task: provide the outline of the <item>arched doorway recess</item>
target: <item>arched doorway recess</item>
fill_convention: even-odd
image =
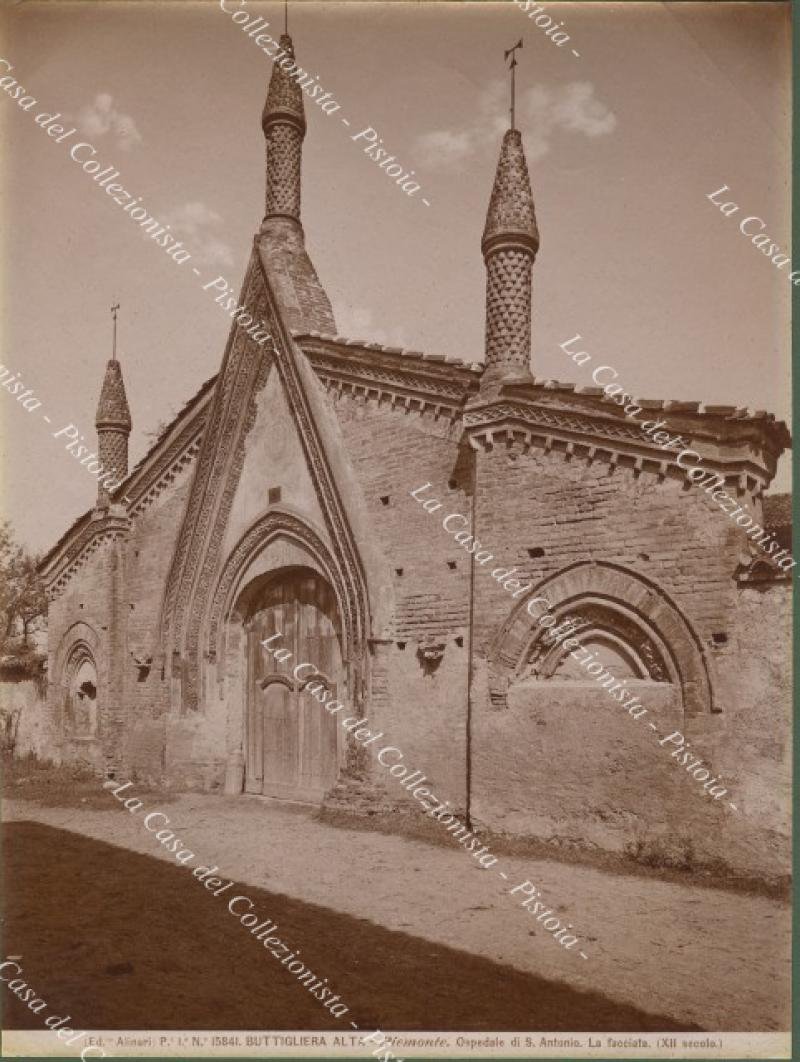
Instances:
[[[256,579],[244,590],[237,609],[244,617],[246,669],[244,725],[245,791],[285,799],[319,802],[338,780],[341,752],[336,717],[328,714],[320,702],[304,690],[311,682],[320,683],[336,698],[344,696],[341,619],[335,593],[327,580],[310,568],[294,567]],[[288,649],[292,656],[280,662],[261,644],[279,634],[269,647]],[[306,661],[314,667],[302,669],[298,678],[294,673],[296,666]]]

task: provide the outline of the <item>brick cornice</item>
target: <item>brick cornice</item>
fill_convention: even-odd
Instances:
[[[163,444],[149,454],[146,461],[120,489],[116,495],[123,494],[128,500],[130,516],[139,516],[149,508],[182,469],[193,462],[198,452],[202,438],[206,420],[209,395],[203,405],[193,410],[190,418],[184,423],[175,424],[176,430],[163,440]]]
[[[678,449],[664,450],[641,430],[641,422],[665,420],[664,430],[672,435],[681,434],[698,454],[704,467],[719,474],[742,491],[757,493],[767,487],[775,473],[778,453],[768,446],[762,427],[743,420],[712,423],[701,414],[671,416],[661,402],[658,409],[644,410],[638,424],[622,415],[588,407],[571,407],[565,403],[549,403],[508,397],[504,400],[485,404],[474,402],[468,404],[463,416],[464,431],[473,448],[488,450],[499,444],[562,451],[565,455],[607,460],[610,464],[625,463],[637,470],[653,472],[662,477],[670,473],[686,479],[686,470],[677,465]]]
[[[597,387],[576,388],[574,384],[547,380],[521,385],[506,385],[489,401],[482,401],[478,393],[484,365],[438,355],[430,355],[358,341],[309,333],[296,338],[318,377],[334,396],[351,394],[411,411],[429,410],[462,421],[472,442],[486,444],[501,438],[536,439],[548,446],[547,438],[587,448],[593,454],[618,455],[664,475],[671,468],[684,475],[675,465],[677,452],[663,451]],[[763,411],[670,400],[634,400],[643,407],[638,421],[664,420],[671,435],[682,434],[700,454],[705,465],[736,481],[742,490],[765,487],[773,478],[779,456],[792,443],[785,424]]]
[[[373,344],[356,344],[350,341],[310,336],[298,336],[297,340],[317,375],[329,391],[336,395],[350,394],[390,401],[392,405],[413,409],[429,408],[458,415],[467,399],[477,392],[482,367],[440,355],[429,355]]]
[[[135,518],[142,515],[172,482],[181,470],[193,462],[199,449],[212,390],[211,381],[207,382],[115,492],[113,497],[114,509],[118,512],[123,505],[128,517]],[[97,520],[94,508],[76,521],[42,560],[39,568],[49,595],[53,598],[63,592],[73,575],[97,549],[97,535],[103,535],[106,522],[120,517],[107,517],[103,524]]]
[[[127,538],[131,524],[130,519],[116,507],[104,516],[93,518],[87,517],[85,523],[76,528],[74,536],[65,543],[60,551],[49,560],[46,567],[40,569],[48,600],[52,601],[62,594],[77,571],[84,567],[90,557],[105,543]]]

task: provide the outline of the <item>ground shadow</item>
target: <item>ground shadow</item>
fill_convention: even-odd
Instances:
[[[237,885],[217,898],[203,888],[189,869],[38,823],[21,821],[5,826],[5,956],[19,955],[24,978],[47,1003],[47,1012],[35,1015],[3,985],[5,1027],[42,1029],[45,1016],[71,1014],[71,1028],[196,1030],[291,1029],[351,1031],[351,1020],[361,1029],[430,1030],[687,1031],[699,1028],[613,1002],[598,993],[580,991],[458,950],[385,929],[373,923],[247,885]],[[338,1020],[227,911],[228,898],[241,893],[252,900],[260,920],[272,919],[280,925],[276,932],[320,978],[326,977],[351,1010]],[[565,952],[564,964],[582,961]]]

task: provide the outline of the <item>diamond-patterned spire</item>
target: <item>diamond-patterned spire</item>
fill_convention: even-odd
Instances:
[[[116,358],[108,361],[98,404],[95,423],[96,429],[109,428],[118,428],[131,432],[132,422],[123,380],[120,362]]]
[[[290,59],[294,64],[294,50],[291,38],[285,34],[280,37],[281,49],[287,54],[274,63],[266,101],[262,115],[262,126],[266,141],[266,199],[265,218],[278,217],[290,218],[299,223],[301,210],[301,168],[302,144],[306,130],[302,87],[280,64]]]
[[[262,116],[262,127],[266,136],[270,123],[277,121],[294,121],[305,133],[306,125],[302,88],[280,64],[287,59],[295,60],[292,38],[285,34],[280,37],[280,50],[287,53],[274,63],[267,96]]]
[[[481,394],[487,396],[503,384],[532,382],[529,364],[531,348],[531,271],[539,243],[531,186],[520,131],[510,128],[504,135],[481,244],[487,272],[486,303],[486,368],[482,377]]]
[[[534,256],[539,246],[539,235],[536,223],[534,204],[520,130],[510,128],[504,135],[482,239],[482,252],[486,255],[498,239],[505,237],[515,238],[525,246],[529,246]]]

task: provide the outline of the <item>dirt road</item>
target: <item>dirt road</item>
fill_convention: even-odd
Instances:
[[[503,856],[500,874],[482,869],[462,849],[318,823],[309,812],[252,799],[186,794],[165,805],[143,796],[144,808],[132,815],[109,793],[107,811],[47,808],[25,801],[7,801],[3,808],[9,836],[5,854],[13,866],[5,950],[25,955],[29,976],[37,954],[53,996],[90,988],[93,1008],[104,1005],[98,975],[111,985],[107,1013],[92,1015],[96,1027],[230,1027],[269,1027],[275,1012],[285,1020],[271,1028],[332,1028],[338,1023],[296,984],[228,912],[224,900],[211,897],[191,876],[192,867],[218,865],[218,877],[235,879],[264,915],[274,918],[311,968],[335,984],[363,1027],[404,1028],[635,1030],[697,1027],[712,1030],[776,1030],[788,1028],[789,908],[778,900],[602,872],[572,865]],[[580,944],[566,951],[508,890],[526,879],[535,884],[563,922],[572,923]],[[144,815],[159,808],[194,859],[185,868],[144,829]],[[253,985],[268,988],[274,1004],[260,1026],[245,997]],[[166,968],[174,1010],[165,1012],[156,990]],[[202,1019],[209,991],[215,1006],[204,1026]],[[125,970],[127,975],[104,974],[107,967]],[[113,1008],[128,1005],[124,1022]],[[154,989],[142,996],[144,980]]]

